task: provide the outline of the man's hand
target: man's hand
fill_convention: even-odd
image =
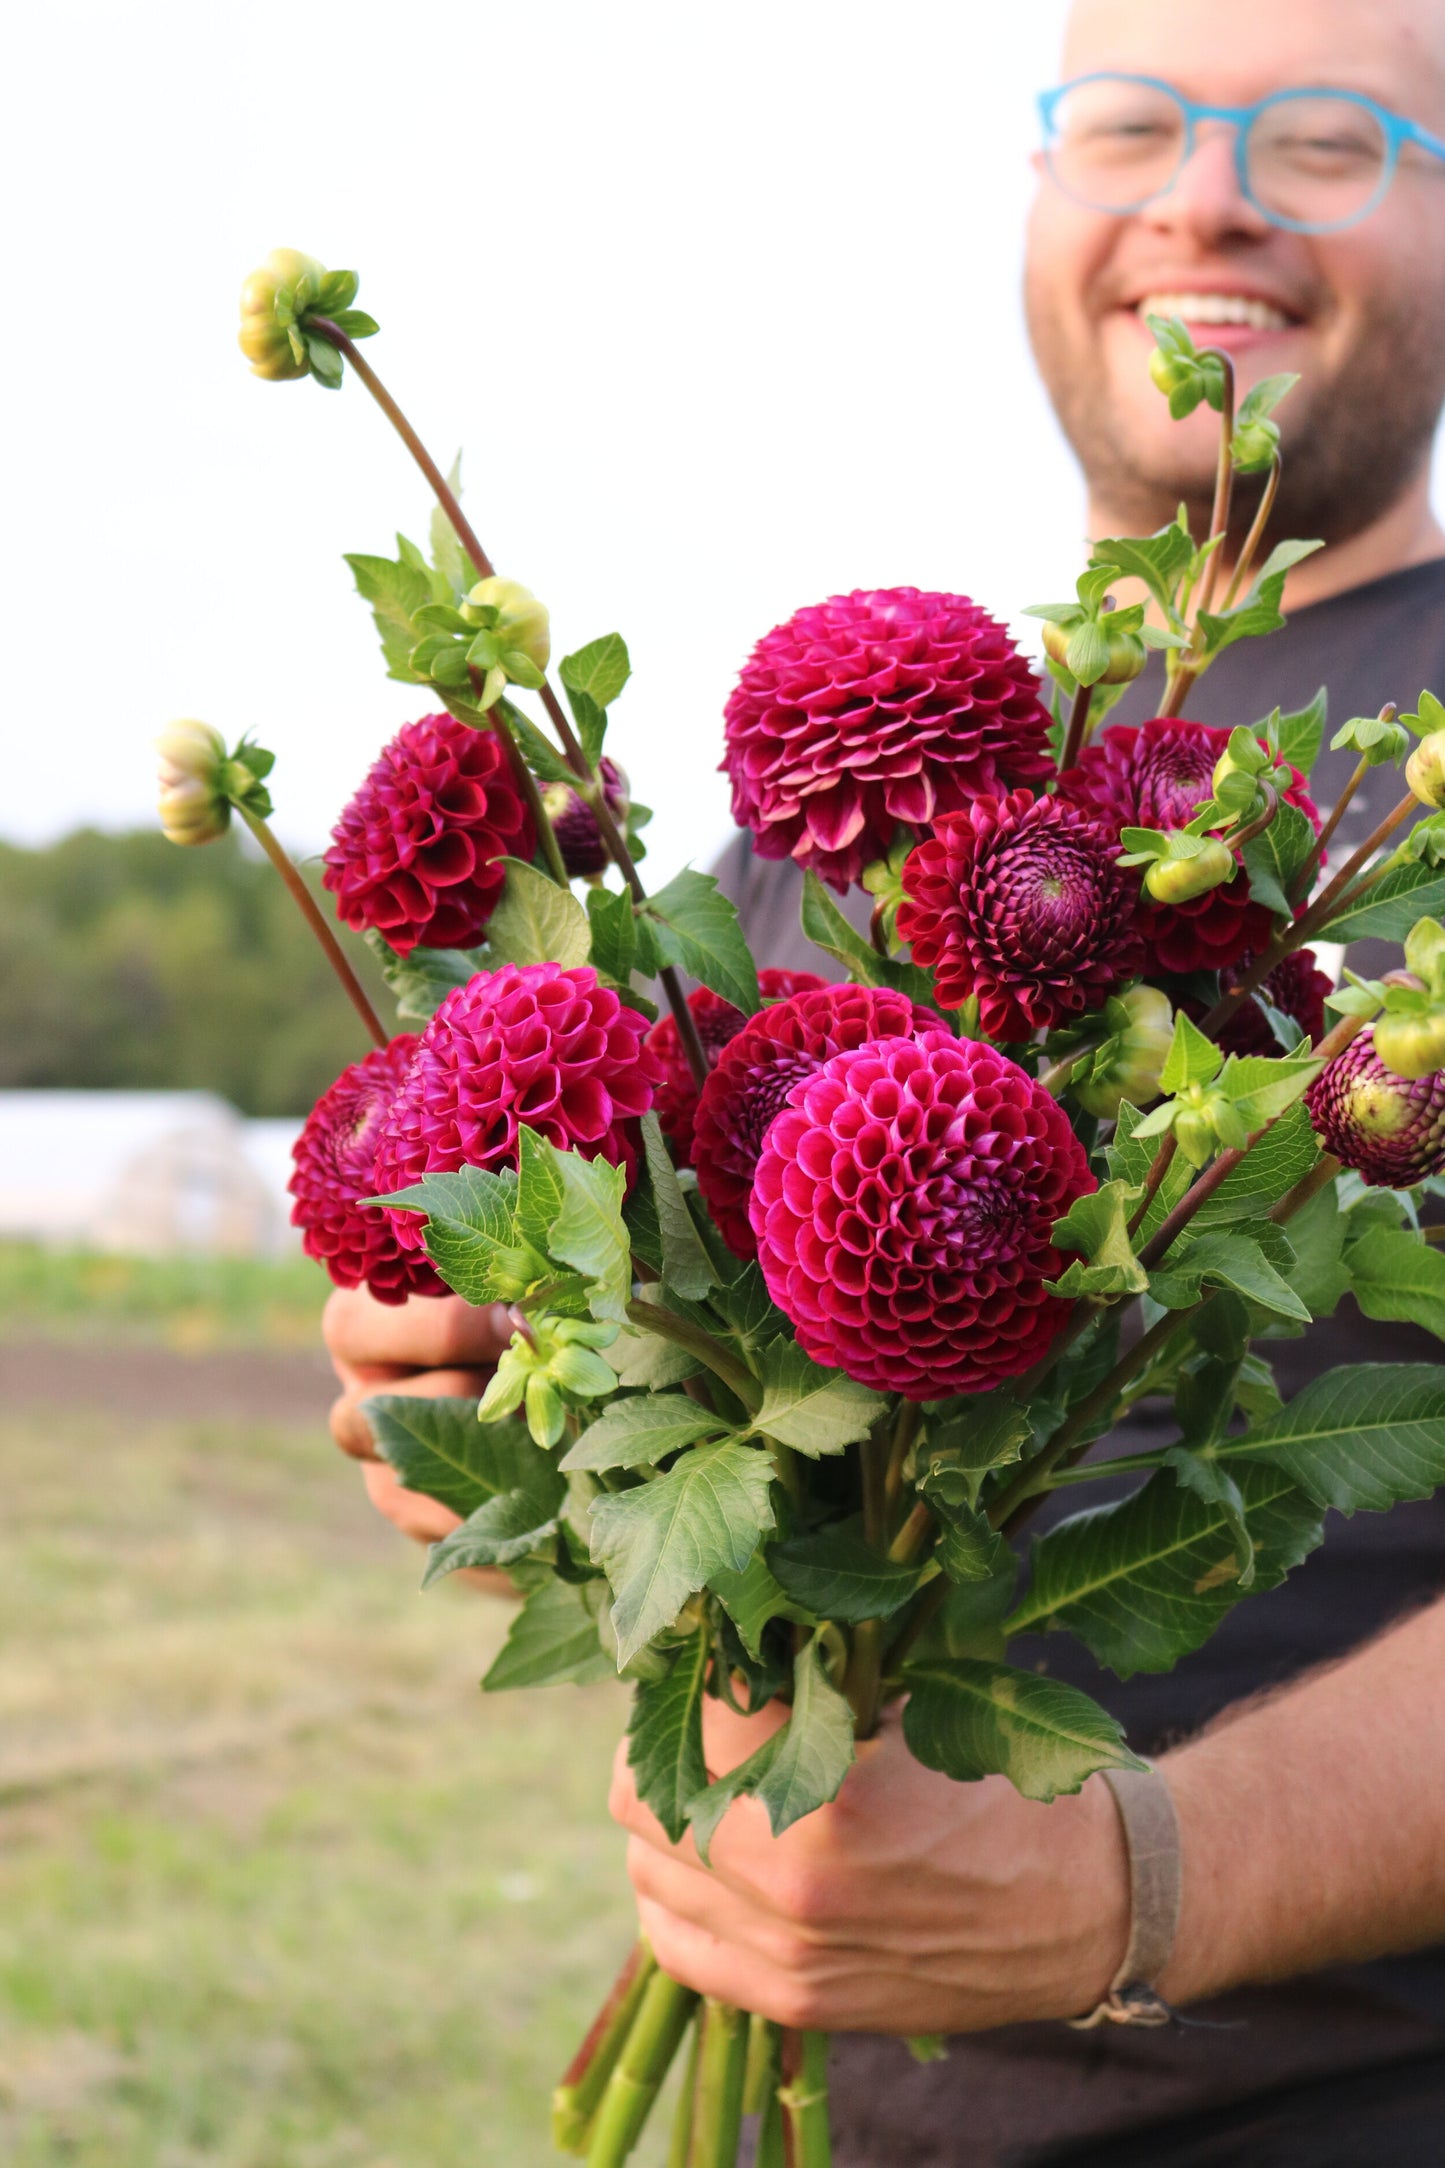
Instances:
[[[774,1840],[764,1808],[743,1799],[724,1818],[711,1846],[712,1872],[702,1867],[690,1836],[674,1848],[637,1795],[623,1745],[618,1752],[610,1801],[613,1815],[629,1832],[628,1863],[642,1923],[663,1968],[687,1985],[793,2027],[905,2034],[980,2030],[1016,2021],[1081,2015],[1101,1999],[1123,1955],[1128,1931],[1128,1870],[1117,1810],[1100,1780],[1048,1807],[1023,1800],[1003,1778],[963,1785],[924,1768],[906,1751],[896,1711],[864,1746],[838,1798]],[[707,1767],[717,1777],[753,1751],[786,1714],[776,1706],[748,1720],[709,1700],[704,1725]]]
[[[362,1463],[363,1477],[374,1506],[406,1535],[423,1544],[439,1541],[458,1524],[458,1517],[436,1501],[404,1488],[389,1465],[379,1457],[360,1403],[379,1391],[432,1397],[478,1397],[513,1331],[502,1305],[478,1310],[457,1297],[435,1298],[415,1297],[400,1306],[383,1305],[363,1289],[333,1291],[323,1315],[323,1338],[343,1390],[330,1411],[330,1428],[337,1446]],[[485,1585],[510,1588],[503,1575],[477,1575]]]

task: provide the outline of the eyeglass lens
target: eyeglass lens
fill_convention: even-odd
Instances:
[[[1261,211],[1294,224],[1321,228],[1345,224],[1371,207],[1386,174],[1390,147],[1383,125],[1371,111],[1348,100],[1323,94],[1285,98],[1262,109],[1249,126],[1243,152],[1249,192]],[[1054,107],[1048,158],[1054,177],[1065,190],[1091,207],[1118,213],[1134,209],[1167,190],[1177,177],[1186,153],[1187,125],[1184,109],[1170,92],[1123,78],[1102,77],[1067,88]]]

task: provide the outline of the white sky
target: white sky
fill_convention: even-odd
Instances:
[[[9,324],[0,351],[10,438],[1,573],[10,629],[0,834],[40,842],[85,820],[118,827],[153,817],[153,734],[171,716],[197,715],[271,745],[280,833],[314,850],[385,737],[420,709],[416,691],[388,683],[341,551],[385,551],[396,526],[423,539],[429,508],[423,481],[354,380],[340,394],[252,380],[234,344],[239,281],[277,243],[362,272],[360,300],[383,324],[368,353],[444,465],[464,446],[467,508],[500,569],[532,586],[553,610],[554,655],[613,628],[627,636],[636,674],[614,715],[612,747],[659,816],[650,837],[654,878],[710,855],[730,826],[718,762],[723,700],[752,641],[796,607],[850,586],[907,583],[968,592],[1003,616],[1067,592],[1080,558],[1082,494],[1025,352],[1017,287],[1035,90],[1051,80],[1064,1],[893,0],[888,10],[856,0],[466,0],[410,10],[259,0],[224,10],[162,0],[47,0],[11,26],[0,136]]]

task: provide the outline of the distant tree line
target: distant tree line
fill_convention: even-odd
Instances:
[[[83,830],[41,850],[0,843],[0,1088],[208,1088],[254,1115],[302,1115],[343,1066],[368,1047],[359,1022],[275,873],[234,833],[204,848],[179,849],[154,831],[114,834]],[[340,935],[385,1018],[392,1014],[372,959],[358,937]],[[306,873],[319,890],[319,867]]]

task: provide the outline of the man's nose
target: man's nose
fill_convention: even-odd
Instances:
[[[1271,230],[1268,222],[1243,193],[1236,164],[1235,131],[1229,124],[1202,122],[1192,149],[1171,190],[1146,206],[1139,216],[1158,231],[1183,236],[1202,245],[1216,244],[1227,238],[1262,238]]]

